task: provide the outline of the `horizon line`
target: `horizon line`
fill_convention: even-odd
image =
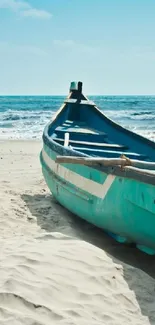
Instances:
[[[0,94],[0,97],[20,97],[18,96],[25,97],[23,96],[28,97],[49,97],[54,96],[65,97],[69,94],[62,95],[64,94]],[[105,96],[103,97],[112,96],[117,96],[121,97],[126,96],[130,97],[133,96],[155,96],[155,94],[88,94],[85,96]]]

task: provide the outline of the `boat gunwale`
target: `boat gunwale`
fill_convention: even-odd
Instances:
[[[93,166],[93,168],[105,173],[114,175],[120,177],[132,179],[137,180],[141,182],[153,185],[155,185],[155,170],[145,169],[129,166],[124,166],[123,168],[120,166],[109,167],[98,165],[95,166]],[[64,147],[64,146],[60,144],[55,142],[53,138],[49,136],[48,132],[50,128],[59,117],[65,108],[67,104],[65,100],[57,112],[54,115],[47,125],[46,125],[44,129],[42,139],[43,137],[43,142],[52,150],[56,152],[57,154],[62,155],[85,157],[89,157],[91,156],[70,148],[68,147]],[[116,128],[129,135],[131,135],[137,139],[139,139],[155,148],[155,143],[148,139],[131,131],[126,129],[122,126],[118,124],[106,116],[105,115],[94,103],[94,105],[90,105],[90,109],[92,109],[103,119],[105,119]],[[68,99],[72,97],[72,93],[71,91],[67,97]],[[83,95],[86,101],[89,101],[89,99]],[[89,168],[90,166],[85,165]],[[150,161],[150,167],[151,165],[152,161],[151,163]]]

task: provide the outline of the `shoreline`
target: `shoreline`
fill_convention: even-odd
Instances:
[[[28,139],[24,138],[26,139],[22,138],[24,139],[8,139],[10,138],[6,139],[0,138],[0,142],[34,142],[34,143],[38,142],[42,142],[42,138],[40,139],[36,138],[35,140],[34,138]]]

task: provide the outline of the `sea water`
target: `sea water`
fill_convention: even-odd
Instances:
[[[53,115],[63,102],[66,96],[0,96],[0,138],[7,139],[40,139],[44,128]],[[90,99],[94,101],[101,110],[110,118],[126,128],[144,136],[154,141],[155,141],[155,96],[89,96]]]

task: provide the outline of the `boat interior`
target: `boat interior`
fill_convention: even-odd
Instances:
[[[108,118],[91,102],[81,94],[79,99],[76,91],[73,91],[68,99],[66,99],[64,107],[58,114],[54,122],[50,124],[49,135],[52,139],[52,140],[60,145],[64,146],[65,142],[65,134],[69,132],[69,138],[68,145],[70,149],[84,154],[88,156],[114,158],[120,157],[123,154],[130,159],[133,159],[147,161],[155,161],[155,143],[125,129],[120,126]]]

